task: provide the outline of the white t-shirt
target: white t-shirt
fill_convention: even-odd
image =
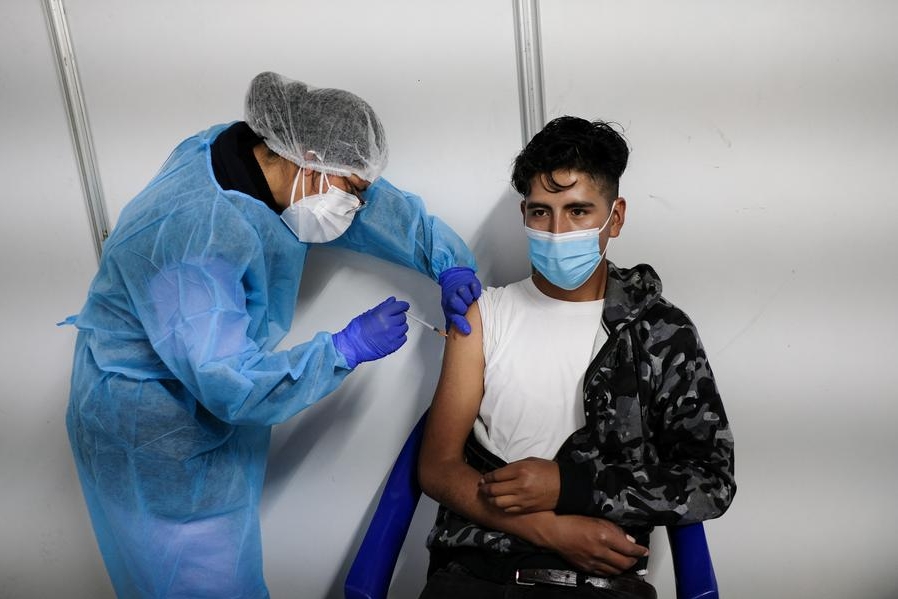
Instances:
[[[483,322],[484,378],[484,393],[474,431],[475,437],[487,449],[508,462],[530,457],[553,459],[564,440],[585,424],[582,389],[586,368],[608,337],[601,324],[604,301],[570,302],[550,298],[537,289],[530,277],[502,288],[487,288],[478,301]]]

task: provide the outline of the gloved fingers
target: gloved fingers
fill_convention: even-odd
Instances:
[[[481,283],[472,269],[465,267],[454,267],[441,274],[438,281],[444,290],[454,291],[462,287],[467,287],[472,295],[474,300],[478,298],[482,289]]]
[[[407,318],[406,313],[409,308],[408,302],[394,300],[393,302],[382,307],[377,308],[376,317],[378,322],[382,327],[387,328],[395,327],[406,324]]]
[[[399,314],[393,315],[383,316],[379,319],[379,323],[384,330],[392,331],[402,326],[406,326],[407,318],[405,312],[400,312]]]
[[[408,302],[400,300],[394,300],[394,302],[390,308],[390,313],[395,315],[402,314],[404,319],[404,313],[410,308],[410,304]]]
[[[390,306],[396,302],[395,296],[390,296],[377,305],[371,309],[371,311],[378,312],[385,310],[387,310]]]
[[[409,329],[407,322],[403,321],[391,325],[387,330],[390,338],[394,338],[405,335]]]
[[[405,323],[402,327],[398,327],[390,330],[390,336],[383,339],[383,346],[379,347],[382,357],[390,354],[396,351],[404,345],[407,340],[407,335],[408,327]]]
[[[456,327],[462,334],[466,335],[470,334],[471,330],[470,325],[464,316],[457,314],[451,314],[448,318],[450,324]]]
[[[393,346],[389,353],[392,353],[396,351],[400,348],[405,344],[407,340],[407,336],[403,333],[400,337],[396,338]],[[406,331],[409,329],[406,325]]]
[[[393,330],[395,343],[399,343],[395,347],[396,350],[405,343],[407,339],[407,333],[409,329],[408,324],[404,323],[399,327]]]
[[[408,310],[410,306],[408,302],[396,299],[393,295],[385,300],[371,310],[379,314],[388,315],[398,314]]]
[[[482,285],[478,278],[474,275],[473,279],[469,285],[470,290],[474,300],[478,299],[482,292]]]
[[[465,285],[456,288],[455,295],[459,298],[468,306],[474,301],[474,298],[469,287]]]
[[[444,311],[449,315],[454,314],[464,315],[468,311],[469,303],[466,303],[463,298],[457,295],[452,295],[446,303]]]

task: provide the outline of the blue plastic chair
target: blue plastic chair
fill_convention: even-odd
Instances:
[[[371,522],[346,579],[344,589],[346,599],[386,599],[396,563],[421,493],[417,480],[417,460],[427,413],[424,413],[408,437],[391,471]],[[697,524],[667,528],[673,559],[677,599],[718,599],[718,589],[703,525]]]

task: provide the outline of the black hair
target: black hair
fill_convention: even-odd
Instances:
[[[515,159],[512,176],[512,185],[524,197],[530,194],[532,185],[536,177],[540,177],[542,185],[549,191],[555,193],[571,187],[557,183],[552,174],[559,170],[572,170],[587,173],[603,190],[610,202],[618,197],[619,180],[627,165],[629,150],[626,140],[608,123],[601,121],[592,122],[578,117],[563,116],[550,121],[540,132],[536,134]]]

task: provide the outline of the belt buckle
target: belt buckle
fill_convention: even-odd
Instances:
[[[520,579],[520,570],[515,569],[515,582],[517,585],[526,586],[535,586],[536,584],[537,583],[531,582],[525,582],[521,580]]]
[[[541,584],[568,587],[578,587],[578,575],[574,572],[565,570],[545,569],[540,568],[530,569],[517,569],[515,572],[515,584],[531,586],[537,584]]]

